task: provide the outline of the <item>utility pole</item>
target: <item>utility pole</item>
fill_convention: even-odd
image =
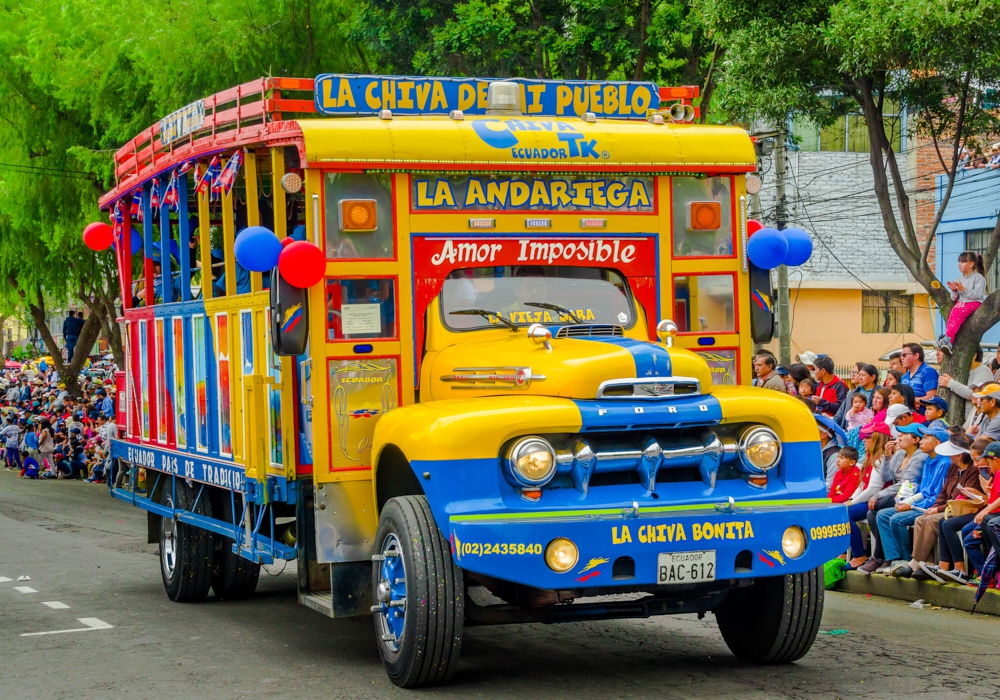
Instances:
[[[790,311],[788,277],[788,269],[786,265],[780,265],[778,269],[777,280],[778,331],[779,335],[779,364],[786,366],[791,365],[790,338]],[[778,131],[775,146],[776,203],[776,229],[785,230],[787,217],[786,200],[786,134],[783,128]]]

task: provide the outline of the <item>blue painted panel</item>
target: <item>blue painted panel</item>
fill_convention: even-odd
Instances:
[[[244,470],[232,463],[168,449],[134,444],[119,440],[112,440],[111,456],[134,464],[195,481],[214,485],[237,491],[243,491],[245,477]]]
[[[846,508],[843,504],[809,507],[747,508],[728,515],[709,510],[693,513],[650,513],[635,517],[617,516],[547,520],[452,521],[450,525],[453,555],[457,564],[466,570],[545,589],[641,585],[656,584],[659,553],[711,550],[715,553],[715,579],[730,579],[803,573],[843,553],[848,545]],[[565,537],[577,544],[580,557],[573,571],[557,574],[544,563],[544,547],[557,537]],[[799,525],[808,536],[805,554],[794,560],[782,555],[781,538],[787,526]],[[627,580],[611,581],[613,560],[623,555],[634,559],[635,577]],[[752,555],[751,571],[735,571],[736,556],[748,549]],[[677,585],[691,581],[676,580]]]
[[[958,171],[950,199],[938,230],[938,234],[945,233],[990,228],[995,225],[1000,197],[1000,170],[977,170]],[[940,210],[947,183],[946,177],[942,175],[937,178],[936,209]]]
[[[628,351],[633,357],[636,369],[636,378],[657,377],[670,377],[672,370],[669,352],[661,345],[648,341],[638,340],[630,338],[612,338],[586,337],[579,340],[599,342],[618,346]]]

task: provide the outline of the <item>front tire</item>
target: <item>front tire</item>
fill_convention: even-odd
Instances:
[[[214,542],[212,532],[163,516],[160,523],[160,565],[162,578],[167,595],[173,602],[197,602],[205,600],[211,587],[214,556]],[[190,511],[196,499],[192,488],[178,480],[173,494],[167,489],[164,494],[163,505]],[[201,498],[193,512],[209,517],[213,515],[207,498]]]
[[[817,635],[824,605],[823,568],[819,567],[806,573],[757,579],[751,586],[731,591],[715,613],[722,636],[735,656],[743,661],[759,664],[783,664],[793,662],[803,657],[810,649]]]
[[[376,555],[373,565],[373,593],[376,640],[386,672],[395,685],[406,688],[435,685],[447,682],[454,673],[460,653],[464,620],[464,586],[462,572],[453,562],[449,544],[437,527],[426,499],[422,496],[407,496],[389,500],[382,511],[376,538]]]

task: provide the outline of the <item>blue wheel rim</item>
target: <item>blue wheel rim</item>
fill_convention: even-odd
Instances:
[[[399,652],[405,634],[406,594],[406,569],[402,549],[396,533],[388,533],[383,541],[381,549],[382,560],[379,564],[379,581],[376,589],[377,607],[376,615],[380,623],[380,635],[381,641],[390,651]]]

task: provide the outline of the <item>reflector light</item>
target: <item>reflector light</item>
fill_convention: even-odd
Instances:
[[[533,228],[551,228],[552,224],[552,220],[547,218],[530,218],[525,220],[525,227],[530,229]]]
[[[469,219],[469,228],[478,229],[491,229],[496,227],[496,219],[480,218]]]
[[[340,200],[340,231],[374,231],[378,228],[376,200]]]
[[[687,223],[688,230],[700,230],[705,231],[718,230],[721,226],[721,203],[717,201],[688,202]]]
[[[606,228],[608,220],[604,219],[591,218],[581,219],[580,224],[581,228]]]

